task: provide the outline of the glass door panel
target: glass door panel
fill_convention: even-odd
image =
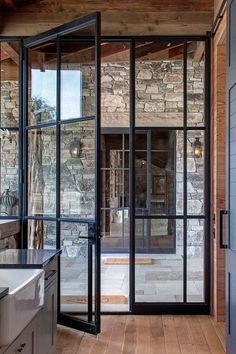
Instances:
[[[209,294],[208,272],[209,256],[206,252],[209,248],[209,239],[206,234],[209,229],[209,196],[206,191],[209,186],[209,126],[207,106],[206,68],[206,55],[203,50],[202,57],[197,59],[194,54],[200,44],[196,41],[184,42],[135,41],[134,45],[135,49],[135,59],[133,65],[135,80],[135,89],[132,93],[131,103],[135,101],[131,133],[132,141],[132,155],[131,174],[134,184],[131,189],[133,203],[131,207],[131,261],[131,284],[134,292],[131,296],[133,310],[138,313],[167,311],[188,307],[195,311],[202,306],[203,311],[208,308]],[[160,304],[169,302],[168,308]]]
[[[27,185],[28,202],[25,211],[25,219],[28,219],[28,246],[32,248],[61,248],[59,283],[59,323],[94,334],[100,332],[100,184],[99,179],[100,161],[100,13],[95,13],[32,38],[25,40],[25,47],[28,54],[25,70],[28,80],[28,101],[27,106],[28,118],[25,125],[25,148],[29,149],[25,168],[28,172]]]

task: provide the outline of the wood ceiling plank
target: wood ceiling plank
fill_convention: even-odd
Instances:
[[[211,27],[213,20],[213,13],[209,12],[199,11],[198,13],[194,12],[121,12],[107,11],[102,13],[102,35],[140,35],[149,34],[154,35],[179,34],[205,34]],[[33,35],[44,31],[79,17],[88,13],[76,12],[55,12],[53,13],[45,11],[44,13],[40,12],[31,13],[19,11],[5,15],[2,25],[2,35]]]
[[[213,0],[164,0],[155,0],[157,1],[149,0],[121,0],[117,2],[113,0],[92,0],[88,1],[84,0],[64,0],[58,1],[46,0],[42,1],[32,0],[0,0],[0,4],[10,2],[20,7],[21,4],[32,3],[23,11],[34,12],[34,11],[41,12],[39,11],[45,12],[45,7],[49,11],[55,12],[55,10],[63,12],[91,12],[96,11],[107,12],[105,11],[123,12],[127,11],[132,12],[173,12],[180,11],[178,12],[187,11],[213,11],[214,7]]]

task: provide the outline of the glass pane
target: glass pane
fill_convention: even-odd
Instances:
[[[28,50],[28,57],[28,97],[28,125],[35,125],[56,120],[56,102],[57,66],[56,53],[57,51],[56,42],[49,42]]]
[[[95,153],[94,149],[95,137],[95,121],[93,120],[70,124],[65,124],[61,125],[61,207],[61,215],[79,218],[94,218],[95,208]]]
[[[18,191],[18,177],[19,170],[18,151],[19,147],[18,142],[18,133],[11,131],[3,131],[0,140],[0,192],[1,196],[0,207],[0,211],[1,215],[18,215],[19,196]]]
[[[148,41],[146,42],[136,42],[136,48],[135,52],[136,58],[136,118],[135,122],[136,126],[183,126],[183,43],[177,42],[158,42]]]
[[[101,227],[103,239],[102,246],[103,244],[103,248],[108,249],[114,250],[115,249],[124,247],[123,242],[124,235],[123,234],[123,210],[119,209],[112,209],[110,210],[102,210],[101,223]]]
[[[187,103],[188,115],[187,124],[190,126],[204,126],[204,106],[205,100],[204,96],[205,92],[205,42],[189,42],[188,47],[189,51],[187,61]]]
[[[183,131],[168,130],[156,131],[147,130],[146,134],[136,134],[135,169],[135,191],[136,215],[174,215],[183,213]]]
[[[205,180],[205,133],[202,131],[189,131],[188,134],[187,157],[187,210],[188,214],[192,214],[199,215],[204,214],[205,210],[204,202]]]
[[[55,215],[56,211],[56,127],[49,127],[47,128],[28,130],[28,169],[29,167],[28,176],[28,215]]]
[[[55,249],[56,247],[56,222],[52,221],[40,220],[28,220],[28,247],[34,249],[34,248]]]
[[[19,58],[20,46],[18,42],[0,42],[0,97],[1,101],[0,110],[0,127],[17,127],[19,120]]]
[[[102,180],[102,207],[105,208],[122,208],[123,204],[123,171],[121,170],[107,170],[102,172],[101,176]]]
[[[178,220],[158,219],[146,220],[136,219],[135,242],[136,247],[135,260],[135,298],[136,302],[183,302],[183,220]]]
[[[60,258],[61,262],[61,311],[68,312],[76,312],[79,318],[86,320],[88,320],[88,305],[89,297],[88,299],[89,282],[92,281],[92,274],[89,273],[89,261],[92,265],[92,247],[87,238],[82,238],[88,234],[88,225],[84,223],[79,224],[77,223],[67,223],[63,222],[61,225],[61,242],[62,254]],[[91,302],[92,300],[92,293],[91,296]]]
[[[130,66],[129,62],[130,58],[129,48],[129,44],[124,42],[111,43],[102,43],[101,50],[101,123],[102,127],[129,127],[129,90],[130,70]]]
[[[77,39],[70,40],[62,38],[60,42],[61,58],[61,120],[71,119],[95,115],[95,49],[94,40],[89,41],[79,40],[80,32]]]
[[[102,168],[108,168],[112,169],[117,168],[122,168],[123,166],[123,149],[122,138],[122,134],[102,134],[101,141],[101,147],[102,153],[101,164]]]
[[[204,302],[204,253],[205,231],[205,221],[200,219],[189,219],[187,223],[187,285],[187,302]]]
[[[147,186],[148,178],[147,156],[147,152],[140,151],[136,150],[135,153],[135,206],[136,214],[139,215],[147,215],[148,213],[148,184]]]

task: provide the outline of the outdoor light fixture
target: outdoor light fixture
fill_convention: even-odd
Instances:
[[[203,154],[203,147],[199,137],[196,137],[194,143],[192,144],[193,148],[194,157],[197,158],[202,158]]]
[[[69,149],[71,157],[74,158],[78,158],[80,157],[81,149],[81,144],[79,140],[78,139],[74,139],[74,140],[70,145]]]

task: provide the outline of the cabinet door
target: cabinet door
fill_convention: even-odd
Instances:
[[[49,287],[45,289],[45,293],[44,306],[40,313],[38,324],[38,334],[36,338],[36,345],[37,353],[40,354],[45,353],[43,354],[51,353],[56,343],[56,338],[57,316],[57,293],[56,282],[53,282]]]
[[[24,354],[30,354],[35,353],[35,321],[32,321],[23,331],[4,353],[5,354],[15,354],[19,353]]]

